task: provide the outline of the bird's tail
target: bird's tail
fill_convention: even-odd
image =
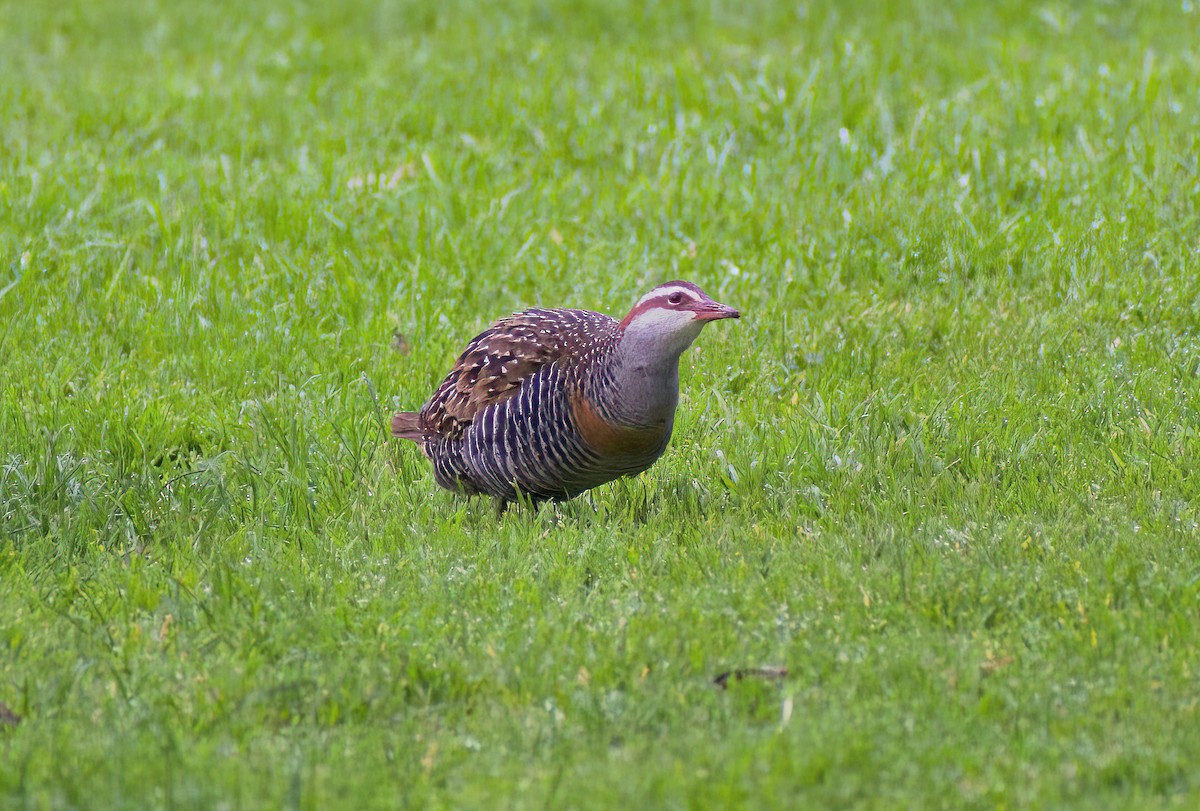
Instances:
[[[393,436],[421,443],[425,437],[425,433],[419,425],[419,412],[402,412],[394,415],[391,422],[391,429]]]

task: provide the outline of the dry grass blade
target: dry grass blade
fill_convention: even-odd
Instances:
[[[764,666],[762,667],[735,669],[721,673],[713,679],[713,683],[721,689],[727,689],[730,681],[738,682],[748,679],[758,679],[770,681],[780,681],[787,677],[788,671],[786,667],[778,666]]]

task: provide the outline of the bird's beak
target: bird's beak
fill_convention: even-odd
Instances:
[[[713,301],[708,301],[696,309],[696,319],[704,322],[732,318],[739,318],[740,314],[738,310],[723,304]]]

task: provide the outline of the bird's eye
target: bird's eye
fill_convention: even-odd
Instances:
[[[675,292],[668,296],[668,302],[673,305],[677,305],[681,303],[683,299],[683,295],[679,292]]]

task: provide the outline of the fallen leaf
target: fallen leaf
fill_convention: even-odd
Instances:
[[[992,674],[1006,667],[1015,661],[1014,657],[1006,655],[996,657],[990,657],[980,664],[980,669],[986,674]]]
[[[22,717],[9,708],[6,704],[0,702],[0,729],[15,727],[21,723]]]

